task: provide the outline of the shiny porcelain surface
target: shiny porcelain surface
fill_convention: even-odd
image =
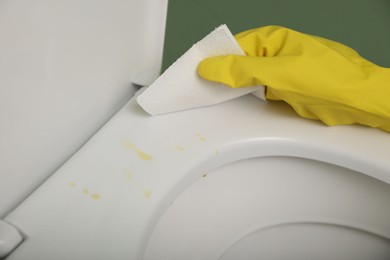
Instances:
[[[263,102],[252,96],[246,96],[215,106],[152,117],[146,114],[132,99],[64,165],[15,210],[6,217],[7,221],[18,227],[25,236],[25,240],[8,259],[14,260],[34,256],[38,259],[141,259],[152,232],[164,212],[188,187],[205,174],[227,164],[249,158],[284,157],[288,158],[299,157],[342,167],[371,177],[386,184],[390,183],[390,163],[388,159],[390,143],[389,134],[378,130],[360,126],[349,126],[327,127],[318,122],[300,118],[287,106],[279,102]],[[287,163],[284,170],[290,171]],[[382,231],[388,235],[390,229]]]

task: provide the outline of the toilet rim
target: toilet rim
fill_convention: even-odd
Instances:
[[[390,164],[386,157],[389,142],[388,135],[374,129],[351,126],[328,128],[315,122],[298,119],[282,104],[259,103],[257,99],[250,96],[246,96],[217,106],[159,117],[147,117],[137,105],[133,99],[66,163],[5,219],[27,234],[26,245],[53,241],[53,246],[50,252],[41,252],[45,255],[55,254],[69,250],[72,243],[65,243],[74,239],[72,229],[62,230],[64,223],[63,217],[71,210],[78,213],[74,218],[66,218],[65,223],[71,227],[76,227],[80,220],[87,219],[97,210],[101,213],[95,221],[83,227],[84,237],[93,240],[101,221],[114,220],[109,222],[110,230],[104,234],[108,238],[114,238],[122,242],[119,246],[113,245],[109,248],[119,254],[135,259],[141,258],[156,224],[169,206],[178,196],[205,173],[222,166],[241,160],[257,157],[279,156],[304,158],[329,163],[357,171],[390,184]],[[128,167],[133,171],[144,186],[154,191],[150,199],[132,192],[138,190],[134,183],[129,190],[128,182],[118,181],[128,177],[123,174],[123,167]],[[144,151],[154,156],[153,160],[145,161],[138,158],[137,154],[123,146],[123,141],[131,140]],[[101,201],[96,203],[81,193],[80,186],[87,185],[103,195]],[[107,239],[102,239],[93,242],[97,248],[102,249]],[[30,248],[21,247],[18,254],[31,255]],[[72,188],[68,183],[77,182],[77,189]],[[187,149],[183,151],[176,149],[177,144]],[[95,164],[100,159],[103,163],[104,167]],[[54,210],[59,214],[46,214]],[[103,250],[96,250],[95,254],[101,254]],[[58,236],[54,242],[50,236]],[[230,120],[239,116],[239,121]],[[54,198],[62,199],[58,204]],[[117,212],[121,212],[119,222]],[[135,206],[139,211],[135,215]],[[371,151],[364,154],[364,149]],[[187,123],[191,116],[191,124]]]
[[[289,138],[280,138],[266,137],[264,138],[256,138],[238,141],[223,145],[218,148],[218,156],[213,156],[208,152],[204,152],[200,157],[191,164],[186,165],[187,170],[183,170],[187,173],[183,174],[182,180],[190,184],[207,172],[228,164],[247,159],[259,157],[293,157],[312,160],[326,163],[349,169],[381,181],[390,185],[390,164],[383,158],[370,154],[366,154],[360,153],[348,146],[337,146],[320,142],[316,142]],[[183,191],[189,185],[181,185],[177,186],[181,186]]]
[[[364,225],[361,223],[354,223],[343,221],[339,219],[323,218],[318,218],[314,220],[313,218],[285,218],[283,219],[275,219],[272,221],[262,223],[251,227],[244,231],[233,239],[223,248],[220,251],[216,256],[215,259],[220,259],[223,254],[238,243],[238,242],[255,233],[263,230],[286,226],[295,225],[304,225],[323,226],[327,226],[346,229],[353,230],[358,232],[367,234],[380,239],[386,240],[390,242],[390,236],[386,234],[382,230],[376,229],[372,227]]]
[[[380,157],[370,156],[360,153],[348,146],[341,146],[333,144],[325,144],[320,141],[304,140],[289,138],[264,137],[237,141],[223,145],[218,148],[218,155],[216,156],[207,152],[202,153],[192,164],[187,164],[186,169],[182,169],[183,175],[169,191],[155,210],[149,223],[149,232],[146,232],[143,241],[143,248],[142,252],[144,252],[155,227],[160,219],[171,204],[192,184],[206,173],[226,165],[243,160],[248,159],[262,157],[290,157],[313,160],[330,164],[355,171],[358,173],[363,174],[390,185],[390,164]],[[261,228],[267,228],[273,226],[302,223],[325,224],[336,226],[341,226],[361,231],[386,239],[390,240],[390,237],[386,233],[371,227],[365,227],[358,223],[345,223],[337,219],[283,219],[264,224]],[[244,231],[242,238],[253,232],[253,228],[259,228],[261,227],[252,227],[252,229]]]

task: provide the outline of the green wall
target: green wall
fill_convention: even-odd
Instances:
[[[390,67],[390,0],[252,0],[169,0],[162,72],[195,43],[220,24],[226,24],[234,34],[244,30],[271,24],[285,26],[303,32],[320,36],[341,42],[355,49],[364,57],[381,66]]]

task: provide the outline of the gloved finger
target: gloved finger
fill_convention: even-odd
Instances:
[[[235,37],[241,47],[248,56],[267,57],[290,55],[296,55],[303,52],[317,51],[328,48],[337,43],[319,37],[306,34],[285,27],[275,26],[265,26],[259,28],[248,30],[238,34]]]
[[[228,55],[226,56],[219,56],[207,58],[200,62],[197,68],[199,76],[206,80],[217,82],[227,85],[234,88],[240,87],[260,85],[256,76],[261,70],[262,65],[259,65],[259,58],[255,57],[245,56]]]
[[[295,45],[300,43],[295,38],[303,37],[297,32],[284,27],[276,26],[265,26],[259,28],[248,30],[235,35],[235,37],[241,47],[245,52],[249,56],[268,57],[272,57],[282,53],[291,52],[289,47],[292,47],[291,44]],[[286,45],[287,40],[289,43]]]
[[[261,85],[276,87],[283,87],[294,85],[301,85],[307,82],[319,81],[315,77],[310,81],[311,76],[302,75],[302,71],[307,71],[307,64],[299,62],[296,62],[300,60],[292,56],[272,57],[260,57],[231,55],[219,56],[207,58],[200,62],[197,69],[199,76],[206,80],[217,82],[227,85],[234,88]]]
[[[370,62],[361,58],[359,54],[356,51],[349,47],[340,43],[320,37],[299,32],[288,28],[277,26],[265,26],[259,28],[248,30],[238,34],[235,37],[241,47],[248,56],[269,57],[289,55],[296,55],[309,52],[314,54],[316,53],[320,53],[332,50],[354,62],[370,64]]]

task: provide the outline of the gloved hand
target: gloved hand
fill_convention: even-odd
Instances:
[[[374,127],[390,132],[390,69],[378,66],[364,59],[356,52],[350,48],[339,43],[285,28],[276,26],[268,26],[246,31],[234,36],[248,56],[241,56],[233,55],[212,57],[204,60],[198,65],[198,73],[203,79],[219,82],[230,86],[234,88],[259,85],[266,85],[266,98],[272,100],[282,100],[290,104],[299,115],[306,118],[321,120],[327,125],[350,124],[357,123]]]

